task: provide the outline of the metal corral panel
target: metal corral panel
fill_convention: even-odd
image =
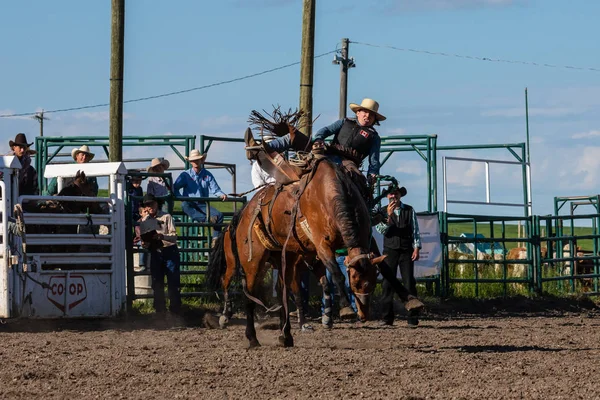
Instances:
[[[127,170],[123,162],[107,162],[105,163],[95,163],[73,164],[50,164],[46,165],[44,173],[44,178],[65,177],[74,177],[78,171],[84,171],[87,176],[108,176],[114,174],[120,174],[124,175],[127,174]]]
[[[87,271],[83,273],[72,271],[68,272],[52,271],[53,272],[29,273],[24,288],[25,293],[31,296],[31,302],[20,305],[22,309],[20,313],[22,317],[46,318],[67,317],[106,317],[111,316],[111,305],[114,300],[111,295],[111,272],[93,272]]]

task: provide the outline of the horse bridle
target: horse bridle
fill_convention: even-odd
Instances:
[[[358,255],[354,257],[348,261],[348,258],[345,259],[344,264],[347,267],[351,267],[355,265],[357,261],[358,261],[362,259],[371,259],[374,257],[373,253],[364,253]]]

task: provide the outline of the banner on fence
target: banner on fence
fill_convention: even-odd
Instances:
[[[432,214],[430,215],[417,215],[422,246],[420,253],[420,259],[415,264],[415,277],[425,277],[438,275],[440,274],[442,259],[442,248],[440,238],[440,231],[438,214]],[[378,245],[379,249],[383,250],[383,236],[373,228],[373,235]],[[400,273],[398,268],[398,276],[400,279]]]

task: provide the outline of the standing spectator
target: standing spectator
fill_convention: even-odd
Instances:
[[[71,152],[72,157],[76,163],[81,164],[90,162],[94,158],[95,154],[91,152],[87,145],[83,145],[78,149],[74,148]],[[54,195],[58,194],[58,182],[56,176],[50,180],[47,188],[43,194],[46,195]],[[98,193],[98,185],[96,177],[88,177],[87,179],[88,183],[92,189],[92,194],[97,197]],[[68,185],[69,181],[68,179],[64,184],[63,187]]]
[[[414,262],[419,259],[419,251],[421,247],[420,233],[415,211],[410,205],[401,202],[400,198],[406,194],[406,189],[402,187],[390,191],[387,196],[389,203],[385,211],[387,216],[386,220],[379,223],[376,228],[384,237],[384,252],[387,256],[386,261],[388,266],[393,270],[395,275],[399,266],[402,277],[403,284],[412,296],[417,297],[416,280],[414,276]],[[386,278],[383,282],[383,289],[382,308],[383,316],[382,325],[393,325],[394,318],[393,301],[394,288]],[[408,327],[416,328],[419,323],[416,311],[408,311]]]
[[[18,133],[16,136],[14,141],[10,139],[9,144],[13,155],[17,157],[21,164],[21,168],[18,174],[19,186],[19,195],[35,195],[39,194],[38,187],[38,181],[37,172],[31,164],[31,155],[33,155],[37,152],[29,148],[34,143],[27,143],[27,139],[25,133]]]
[[[188,197],[203,197],[216,196],[220,197],[223,201],[227,199],[227,195],[221,190],[217,182],[212,174],[204,168],[204,163],[206,159],[206,154],[202,154],[194,148],[186,159],[192,164],[192,168],[181,173],[175,182],[174,186],[177,196]],[[207,222],[207,206],[210,213],[210,223],[215,224],[221,224],[223,221],[223,214],[215,208],[209,207],[204,201],[182,201],[182,210],[194,221],[202,223]],[[222,226],[214,226],[214,236],[212,242],[213,247],[222,229]],[[183,188],[183,194],[179,193]]]
[[[147,213],[142,219],[140,227],[142,246],[150,251],[150,268],[152,279],[152,286],[154,294],[154,307],[157,312],[161,313],[166,311],[166,304],[164,290],[164,280],[166,274],[169,299],[170,300],[169,309],[172,313],[179,313],[181,306],[180,283],[180,263],[176,229],[171,215],[158,210],[158,202],[152,194],[146,194],[143,199],[142,205]]]
[[[130,178],[128,188],[128,199],[131,203],[132,215],[132,223],[140,223],[142,217],[145,213],[145,208],[141,204],[141,198],[144,194],[141,186],[142,178],[138,176],[134,176]],[[145,270],[147,264],[148,254],[144,251],[139,253],[139,267],[141,271]],[[138,225],[135,228],[136,236],[134,240],[134,245],[141,246],[140,230]]]
[[[163,177],[148,177],[148,183],[146,193],[154,195],[157,199],[163,211],[168,212],[169,207],[165,207],[169,201],[169,197],[171,193],[168,187],[167,183]],[[170,166],[169,161],[164,159],[162,160],[155,158],[151,161],[151,165],[147,169],[147,173],[163,174]]]

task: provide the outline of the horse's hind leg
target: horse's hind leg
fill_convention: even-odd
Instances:
[[[232,302],[228,293],[231,282],[235,274],[236,265],[234,253],[230,251],[225,251],[226,270],[224,276],[223,274],[222,282],[224,301],[224,307],[223,312],[219,319],[219,325],[222,329],[226,327],[233,314],[232,307]],[[223,233],[224,237],[224,248],[229,249],[231,248],[231,241],[229,235],[229,230]]]

